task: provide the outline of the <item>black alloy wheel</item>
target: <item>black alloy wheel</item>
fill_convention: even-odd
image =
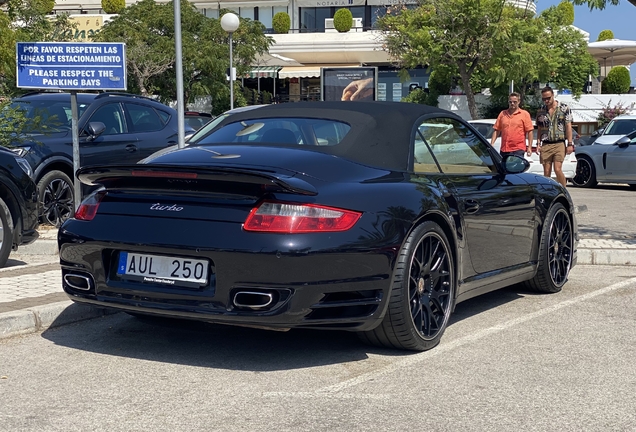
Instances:
[[[596,177],[595,168],[592,161],[588,157],[582,156],[578,157],[575,175],[572,181],[574,185],[582,187],[595,187],[598,183]]]
[[[63,222],[73,215],[74,209],[74,196],[73,185],[69,177],[61,171],[51,171],[42,177],[38,184],[40,207],[41,223],[48,224],[57,227],[61,226]]]
[[[533,279],[527,282],[527,286],[531,289],[538,292],[549,293],[559,292],[567,281],[573,258],[574,236],[571,220],[567,211],[561,203],[555,203],[548,213],[542,235],[538,263],[537,273]]]
[[[423,351],[435,347],[439,342],[446,328],[453,307],[455,288],[454,260],[449,243],[443,230],[435,222],[427,221],[416,227],[402,247],[394,273],[392,289],[387,312],[381,324],[376,329],[358,334],[365,342],[385,347]]]
[[[4,201],[0,198],[0,267],[4,267],[8,260],[8,258],[12,249],[14,230],[13,218],[8,207]]]
[[[445,328],[450,314],[451,299],[450,295],[451,279],[450,268],[451,270],[450,255],[442,239],[434,233],[428,233],[420,241],[411,260],[409,284],[409,303],[413,324],[423,339],[432,340]]]

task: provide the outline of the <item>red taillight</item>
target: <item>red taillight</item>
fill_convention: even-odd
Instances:
[[[353,227],[361,216],[360,212],[309,204],[289,204],[265,202],[251,211],[244,224],[244,230],[249,231],[284,233],[301,233],[345,231]]]
[[[91,195],[84,200],[76,211],[75,214],[75,219],[87,221],[93,220],[97,212],[99,205],[105,194],[104,192],[98,192],[92,195]]]

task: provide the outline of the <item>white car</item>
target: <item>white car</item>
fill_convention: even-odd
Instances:
[[[469,123],[490,143],[494,131],[493,127],[497,119],[481,119],[479,120],[470,120]],[[543,175],[543,167],[540,163],[539,156],[536,151],[536,127],[533,142],[533,152],[530,158],[527,154],[523,155],[530,164],[530,168],[527,172]],[[575,177],[577,161],[574,151],[569,155],[567,155],[563,164],[562,169],[566,179],[571,179]],[[495,141],[493,146],[499,153],[501,145],[501,137],[499,136]],[[552,173],[552,177],[556,177],[554,170]]]
[[[613,145],[623,136],[627,135],[636,130],[636,115],[621,115],[616,117],[606,126],[601,134],[596,139],[593,144]]]

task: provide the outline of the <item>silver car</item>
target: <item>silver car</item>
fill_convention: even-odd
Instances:
[[[587,187],[595,187],[599,182],[628,183],[632,189],[636,189],[636,130],[626,135],[619,137],[613,144],[581,146],[576,149],[577,164],[576,174],[572,180],[576,186]]]

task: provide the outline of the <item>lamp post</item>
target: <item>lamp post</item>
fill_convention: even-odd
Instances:
[[[233,49],[232,37],[233,33],[238,29],[240,23],[239,18],[236,14],[232,13],[227,13],[221,17],[221,25],[223,29],[229,34],[229,57],[230,67],[229,71],[230,79],[230,109],[234,109],[234,92],[233,83],[234,79],[233,66],[233,59],[232,55]]]

